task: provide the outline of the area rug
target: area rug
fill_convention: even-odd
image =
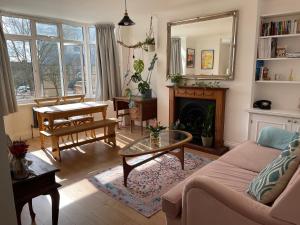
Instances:
[[[121,165],[115,167],[99,173],[88,180],[98,188],[115,199],[120,201],[147,217],[150,217],[161,209],[161,196],[181,181],[203,166],[210,162],[210,160],[188,152],[185,152],[185,170],[181,170],[181,165],[179,161],[176,157],[169,155],[165,155],[149,162],[134,169],[129,175],[127,182],[127,189],[123,184],[123,169]],[[134,164],[141,160],[143,160],[148,157],[142,156],[128,161],[129,164]]]

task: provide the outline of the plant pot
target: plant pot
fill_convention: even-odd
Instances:
[[[160,145],[160,132],[157,132],[153,133],[155,132],[150,132],[150,141],[151,145],[158,146]]]
[[[149,44],[151,45],[147,45],[148,52],[154,52],[155,50],[155,44]]]
[[[11,160],[10,165],[12,173],[12,177],[17,180],[22,179],[24,179],[28,177],[29,175],[28,167],[27,165],[27,161],[26,159],[22,157],[23,158],[17,157],[13,157]]]
[[[202,141],[202,145],[205,147],[212,147],[213,141],[213,137],[205,137],[201,136]]]
[[[143,92],[142,97],[143,99],[147,99],[152,98],[152,89],[147,90],[144,94]]]

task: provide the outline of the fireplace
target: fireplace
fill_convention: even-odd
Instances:
[[[193,135],[193,139],[189,146],[189,147],[211,153],[221,155],[229,149],[224,146],[223,136],[224,134],[224,122],[225,104],[226,88],[208,88],[188,87],[190,86],[174,88],[173,86],[168,86],[169,90],[169,124],[171,128],[176,122],[180,121],[180,125],[179,128],[188,132]],[[202,125],[206,115],[207,110],[210,105],[214,106],[213,140],[213,144],[212,148],[208,148],[203,146],[201,141]]]
[[[192,134],[193,135],[193,139],[191,143],[195,144],[196,145],[202,146],[201,133],[202,135],[202,126],[208,110],[209,105],[213,105],[215,109],[215,101],[213,100],[194,99],[186,98],[176,98],[176,102],[175,107],[176,107],[174,120],[178,122],[179,123],[178,127],[181,127],[181,129],[186,131]],[[214,124],[213,122],[213,134],[214,132]],[[215,113],[214,112],[213,118],[215,117]]]

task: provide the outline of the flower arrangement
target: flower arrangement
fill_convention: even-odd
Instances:
[[[166,129],[167,127],[160,125],[160,121],[159,123],[157,120],[155,120],[153,125],[150,125],[145,128],[148,129],[150,132],[150,137],[156,139],[160,138],[159,137],[159,135],[161,131]]]
[[[25,141],[21,141],[22,140],[18,141],[13,141],[11,145],[10,147],[9,145],[9,149],[12,155],[17,158],[24,158],[28,150],[29,145],[27,145]]]

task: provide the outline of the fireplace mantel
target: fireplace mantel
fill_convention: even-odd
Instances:
[[[181,86],[177,87],[171,86],[167,86],[169,89],[169,124],[171,128],[175,121],[176,99],[179,98],[190,98],[195,99],[214,100],[216,104],[215,113],[215,126],[214,145],[213,149],[209,149],[202,146],[197,146],[193,145],[189,147],[191,147],[206,151],[207,152],[214,153],[219,155],[225,152],[227,148],[224,145],[224,130],[225,108],[225,104],[226,92],[229,88],[206,88],[190,86]]]

